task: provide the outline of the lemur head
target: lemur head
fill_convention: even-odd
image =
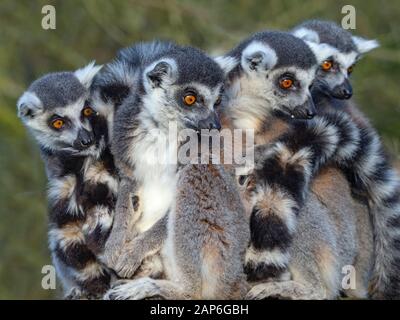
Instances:
[[[288,33],[273,31],[259,32],[245,40],[225,56],[218,58],[228,64],[237,62],[237,66],[229,75],[228,79],[234,92],[230,92],[230,96],[242,95],[252,99],[245,107],[242,102],[240,107],[247,110],[249,114],[258,114],[262,116],[271,111],[279,111],[294,118],[308,119],[314,116],[315,110],[309,89],[314,79],[317,63],[313,53],[304,42]]]
[[[220,124],[215,111],[221,100],[221,95],[225,74],[218,64],[214,60],[198,49],[190,47],[182,47],[174,45],[162,52],[150,63],[143,68],[142,81],[143,96],[141,97],[147,116],[160,128],[167,128],[170,122],[176,123],[179,130],[187,128],[198,130],[203,129],[220,129]]]
[[[104,122],[98,112],[91,108],[89,90],[93,78],[100,68],[92,63],[87,66],[74,72],[68,72],[50,73],[34,81],[19,99],[17,103],[18,115],[31,132],[42,148],[54,152],[61,152],[73,155],[97,155],[99,147],[103,144]]]
[[[148,42],[138,43],[128,47],[119,50],[115,58],[109,63],[104,66],[96,75],[91,86],[91,97],[93,105],[104,114],[107,116],[109,132],[110,137],[113,131],[113,121],[115,113],[130,94],[136,92],[139,88],[141,70],[143,66],[151,62],[163,52],[170,50],[178,46],[170,42],[161,41]]]
[[[319,62],[315,84],[313,89],[327,94],[338,99],[347,99],[351,98],[353,90],[349,80],[351,74],[357,61],[366,53],[380,46],[377,41],[364,39],[356,36],[352,36],[351,33],[343,29],[333,22],[312,20],[304,23],[296,27],[293,31],[294,35],[306,41],[314,52]]]

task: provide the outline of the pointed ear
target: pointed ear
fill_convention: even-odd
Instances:
[[[100,66],[96,66],[94,61],[93,61],[84,67],[75,71],[74,73],[75,75],[82,84],[84,87],[88,88],[90,87],[94,77],[102,67],[100,64]]]
[[[239,63],[237,59],[233,57],[229,56],[217,56],[219,57],[215,57],[214,59],[224,72],[225,76],[229,74]]]
[[[17,110],[18,116],[22,119],[33,118],[42,113],[43,111],[43,107],[42,103],[35,93],[27,91],[19,98],[19,99],[17,103]]]
[[[242,53],[241,64],[244,70],[249,73],[255,71],[267,70],[273,68],[276,64],[278,60],[277,56],[274,50],[266,44],[259,42],[253,42],[247,46]]]
[[[164,59],[156,62],[151,65],[145,69],[144,74],[144,80],[146,92],[149,89],[161,87],[162,84],[167,83],[171,83],[175,81],[178,73],[176,63],[171,59]]]
[[[357,49],[360,54],[364,54],[377,48],[380,46],[378,41],[374,40],[370,40],[355,36],[353,36],[352,39],[357,48]]]
[[[310,29],[306,28],[300,28],[298,29],[293,31],[292,34],[297,37],[305,41],[314,43],[319,44],[320,42],[319,36],[318,33]]]

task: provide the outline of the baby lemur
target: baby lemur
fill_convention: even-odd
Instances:
[[[91,107],[90,88],[93,78],[100,68],[92,63],[87,66],[74,72],[62,72],[48,74],[34,81],[18,101],[18,115],[40,146],[41,154],[44,161],[49,182],[48,196],[49,206],[49,244],[54,265],[63,285],[66,298],[87,298],[100,297],[109,287],[111,272],[98,259],[112,224],[118,185],[117,173],[115,169],[112,155],[108,146],[107,120],[105,115]]]
[[[171,299],[188,298],[192,299],[211,298],[242,298],[246,291],[246,283],[243,270],[244,254],[249,238],[248,224],[232,174],[221,165],[205,164],[179,164],[176,158],[180,146],[184,141],[180,134],[181,130],[193,129],[198,140],[196,132],[202,129],[219,129],[220,125],[215,110],[219,103],[224,77],[224,73],[217,63],[198,49],[182,47],[166,41],[135,45],[125,50],[119,59],[126,59],[138,67],[138,89],[125,100],[116,113],[114,122],[112,148],[122,179],[118,198],[115,222],[106,245],[105,258],[108,264],[122,276],[129,277],[133,275],[144,259],[161,255],[164,278],[159,280],[154,277],[143,277],[117,285],[107,293],[106,298],[119,299],[139,299],[157,297]],[[138,208],[133,208],[130,198],[136,194],[139,200]],[[168,136],[174,126],[178,133],[178,138]]]
[[[353,91],[349,79],[356,63],[363,55],[379,46],[377,41],[364,39],[353,35],[333,22],[312,20],[301,24],[293,30],[293,34],[305,40],[322,62],[318,69],[312,92],[318,113],[345,112],[351,116],[361,132],[360,148],[355,160],[360,168],[355,172],[346,167],[344,171],[353,186],[353,191],[357,194],[364,192],[371,196],[369,203],[374,226],[375,248],[375,263],[372,296],[376,298],[400,298],[400,255],[398,243],[400,238],[398,233],[400,217],[400,180],[398,174],[392,165],[378,134],[367,119],[350,99]],[[365,190],[367,185],[372,188]]]

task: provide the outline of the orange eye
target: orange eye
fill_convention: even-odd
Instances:
[[[293,80],[288,78],[285,78],[280,81],[280,87],[283,89],[290,89],[293,85]]]
[[[197,100],[195,95],[189,94],[184,97],[184,103],[189,106],[193,105],[196,101]]]
[[[53,121],[52,124],[53,127],[58,130],[62,128],[64,126],[65,122],[61,119],[57,119]]]
[[[354,70],[354,66],[350,66],[347,70],[348,74],[351,74]]]
[[[329,71],[332,68],[333,64],[331,61],[327,60],[328,61],[324,61],[322,65],[322,69],[325,71]]]
[[[92,108],[88,107],[85,107],[83,110],[83,114],[85,117],[89,117],[89,116],[93,115],[94,112]]]

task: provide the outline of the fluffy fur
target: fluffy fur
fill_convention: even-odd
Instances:
[[[247,294],[247,299],[335,299],[342,293],[348,296],[358,298],[366,298],[368,294],[368,288],[372,267],[373,243],[372,233],[368,215],[365,214],[365,207],[352,199],[348,183],[343,175],[333,169],[327,169],[320,173],[313,182],[313,189],[318,188],[318,194],[310,193],[297,221],[297,230],[287,254],[290,258],[288,269],[291,276],[278,282],[276,278],[268,282],[262,281],[256,283]],[[342,284],[344,275],[342,270],[343,266],[353,266],[355,271],[355,288],[343,289]],[[271,256],[275,261],[269,260],[276,265],[282,262],[274,252]],[[246,190],[242,190],[245,199],[253,198]],[[252,179],[257,177],[248,177]]]
[[[101,262],[99,258],[112,223],[118,184],[113,158],[107,145],[108,138],[106,116],[92,109],[91,115],[84,115],[83,110],[90,107],[89,87],[92,79],[99,69],[93,63],[75,72],[54,73],[44,76],[33,83],[18,101],[18,113],[24,123],[39,143],[49,181],[48,197],[49,203],[49,245],[56,270],[63,284],[66,297],[72,299],[100,297],[109,287],[111,272]],[[61,119],[65,122],[63,128],[55,129],[51,124],[54,119]]]
[[[294,33],[298,35],[300,29],[305,40],[309,41],[305,35],[310,32],[318,34],[318,41],[313,40],[316,53],[319,47],[328,44],[332,49],[332,54],[326,54],[321,59],[333,61],[337,67],[330,72],[318,71],[316,84],[313,90],[313,97],[316,103],[319,113],[345,112],[350,115],[361,133],[360,147],[355,158],[357,165],[355,169],[345,166],[344,170],[356,193],[364,192],[369,199],[371,216],[374,223],[375,247],[375,258],[374,279],[372,289],[372,296],[376,298],[400,298],[400,279],[398,275],[400,270],[400,254],[398,246],[398,226],[397,222],[400,218],[400,178],[392,166],[377,133],[366,118],[357,108],[353,102],[348,100],[351,96],[352,91],[350,82],[348,68],[353,65],[364,54],[378,46],[377,41],[353,36],[349,32],[330,22],[320,21],[309,21],[294,29]],[[348,95],[342,94],[346,90]]]
[[[250,181],[245,184],[254,192],[252,198],[251,234],[252,242],[247,255],[246,269],[250,280],[259,280],[269,278],[287,279],[288,251],[291,245],[297,221],[296,217],[303,204],[309,188],[309,182],[317,174],[321,167],[329,164],[340,165],[343,171],[364,174],[357,165],[356,158],[361,149],[360,144],[363,134],[347,114],[341,113],[325,114],[308,121],[293,121],[285,108],[281,109],[282,99],[287,104],[298,98],[293,92],[285,97],[289,102],[276,95],[275,78],[269,76],[290,70],[303,84],[303,95],[310,96],[309,88],[314,76],[312,66],[302,78],[301,75],[302,57],[294,50],[295,46],[286,45],[291,49],[291,59],[284,55],[292,65],[287,62],[285,70],[248,69],[244,67],[238,67],[228,80],[226,91],[227,95],[223,115],[234,128],[253,128],[256,133],[256,144],[264,146],[263,162],[256,165],[255,173],[259,181],[255,184]],[[270,48],[274,49],[273,42],[269,42],[268,32],[265,38]],[[250,47],[252,41],[245,41]],[[369,187],[363,185],[364,191]],[[312,55],[311,50],[306,53]]]
[[[223,70],[213,60],[197,49],[177,46],[169,43],[148,43],[125,50],[127,61],[140,61],[140,72],[137,91],[128,97],[116,113],[113,134],[113,149],[122,178],[121,189],[118,199],[115,223],[106,246],[106,257],[108,264],[124,277],[135,276],[138,268],[146,258],[150,260],[161,255],[166,279],[141,278],[117,285],[107,293],[106,298],[127,299],[138,299],[153,297],[163,297],[168,299],[187,298],[238,298],[244,295],[244,282],[242,266],[243,254],[247,241],[246,237],[247,223],[237,195],[235,200],[234,188],[226,191],[232,195],[220,201],[209,202],[205,194],[219,194],[219,190],[235,184],[227,180],[224,170],[215,167],[191,166],[178,167],[178,163],[172,160],[182,140],[168,142],[174,148],[169,150],[161,134],[168,136],[169,125],[174,124],[178,130],[187,129],[220,129],[214,108],[220,96],[224,77]],[[197,102],[189,107],[182,101],[187,92],[196,96]],[[138,196],[139,206],[135,208],[129,204],[132,195]],[[236,262],[222,264],[222,260]],[[190,226],[190,232],[185,228]]]

